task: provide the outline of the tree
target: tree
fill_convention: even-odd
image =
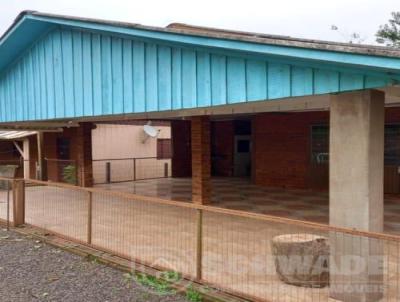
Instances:
[[[352,44],[362,44],[365,40],[366,38],[361,36],[361,34],[354,32],[349,33],[345,31],[342,31],[339,27],[335,25],[331,25],[331,30],[335,31],[343,38],[341,39],[345,41],[344,42]]]
[[[376,34],[376,38],[377,37],[376,41],[381,44],[385,44],[386,46],[400,48],[400,12],[392,12],[392,18],[390,19],[389,20],[388,24],[382,25]]]

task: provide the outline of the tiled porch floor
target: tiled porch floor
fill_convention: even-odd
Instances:
[[[248,179],[236,178],[212,178],[212,205],[225,208],[241,210],[321,223],[329,223],[329,201],[327,192],[315,192],[300,190],[294,190],[270,188],[254,185]],[[128,182],[97,185],[97,187],[133,193],[140,195],[152,196],[179,201],[184,201],[189,202],[191,198],[191,178],[161,178],[159,179],[142,180],[134,182]],[[385,232],[389,233],[400,234],[400,196],[388,195],[385,198],[385,217],[384,222]]]

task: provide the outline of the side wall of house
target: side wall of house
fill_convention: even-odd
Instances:
[[[192,170],[191,163],[191,122],[187,120],[172,120],[171,123],[172,152],[172,177],[191,177]]]
[[[310,129],[313,124],[327,124],[329,119],[329,112],[303,112],[301,113],[266,113],[256,115],[253,120],[253,139],[255,142],[253,150],[253,173],[254,181],[257,185],[261,185],[275,187],[296,188],[300,188],[304,189],[308,187],[308,175],[310,163],[310,146],[311,142]]]
[[[158,130],[158,134],[157,138],[153,138],[146,136],[143,130],[143,126],[146,122],[140,121],[136,124],[98,124],[96,129],[93,130],[92,142],[93,144],[93,170],[95,183],[106,183],[109,176],[111,182],[122,181],[129,181],[141,179],[162,177],[171,175],[171,158],[157,158],[160,156],[158,139],[171,139],[171,128],[168,122],[153,122],[154,128]]]
[[[93,160],[102,159],[134,158],[149,157],[157,157],[157,139],[144,137],[143,125],[128,125],[106,124],[98,124],[92,133],[93,153]],[[170,125],[164,126],[154,126],[159,132],[157,138],[163,139],[167,139],[171,138],[171,134]]]
[[[234,121],[231,120],[227,121],[215,121],[211,122],[211,159],[212,163],[211,174],[214,176],[223,176],[228,177],[233,176],[233,143],[235,131],[235,126]],[[173,152],[172,165],[172,177],[191,177],[191,173],[192,169],[191,164],[191,121],[181,121],[177,120],[171,122]]]
[[[253,152],[252,156],[253,168],[253,180],[256,184],[265,186],[291,188],[328,190],[328,167],[313,167],[311,164],[311,126],[320,124],[329,125],[329,112],[300,112],[298,113],[265,113],[256,115],[253,119]],[[397,167],[393,167],[385,166],[385,192],[395,192],[394,187],[398,188],[399,179]],[[387,108],[385,114],[385,124],[395,124],[400,123],[400,108]],[[325,178],[324,180],[320,180],[322,184],[317,184],[318,178]]]
[[[212,168],[211,173],[216,176],[223,176],[228,177],[233,176],[233,160],[234,162],[233,154],[233,150],[235,130],[235,126],[234,121],[219,121],[211,123],[211,140],[212,144],[211,149]]]

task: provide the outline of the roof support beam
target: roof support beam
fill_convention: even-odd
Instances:
[[[16,148],[22,157],[25,159],[24,157],[24,153],[23,151],[16,141],[13,141],[13,143]]]

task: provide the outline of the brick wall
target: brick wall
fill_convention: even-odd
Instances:
[[[314,124],[328,123],[329,117],[329,112],[304,112],[302,113],[265,113],[256,115],[253,120],[253,165],[253,179],[256,184],[275,187],[298,188],[308,188],[308,174],[310,162],[310,126]]]
[[[386,108],[385,113],[385,123],[400,123],[400,107],[395,107],[391,108]]]
[[[234,121],[219,121],[217,122],[211,122],[211,133],[212,145],[211,150],[213,159],[212,162],[212,174],[216,176],[233,176],[233,149],[234,127]],[[171,133],[173,153],[172,158],[172,177],[191,177],[192,170],[191,163],[191,125],[190,121],[175,120],[171,122]]]
[[[78,166],[78,183],[80,186],[89,187],[93,186],[93,178],[92,155],[92,130],[94,126],[92,123],[80,123],[80,127],[76,128],[76,134],[72,149],[76,157]]]
[[[212,138],[212,175],[219,176],[223,176],[228,177],[233,175],[233,155],[234,133],[234,121],[219,121],[217,122],[212,122],[211,132]]]
[[[317,189],[328,190],[328,167],[312,167],[310,161],[310,155],[311,137],[310,126],[318,124],[329,124],[329,112],[300,112],[298,113],[265,113],[256,115],[253,120],[253,160],[253,180],[256,184],[275,187],[281,187],[307,189]],[[400,108],[387,108],[385,112],[385,123],[400,123]],[[322,179],[318,182],[318,177]]]
[[[172,154],[172,165],[171,169],[172,173],[172,177],[190,177],[192,172],[191,167],[191,122],[186,120],[172,120],[171,123]]]
[[[252,176],[253,182],[259,185],[278,187],[326,190],[328,182],[328,167],[312,167],[310,162],[311,126],[321,124],[329,124],[329,112],[300,112],[298,113],[261,113],[253,117],[252,128]],[[218,161],[214,160],[213,174],[221,176],[232,176],[233,158],[233,142],[234,128],[231,121],[212,122],[212,133],[213,155],[222,155]],[[173,177],[190,177],[191,171],[190,122],[186,121],[175,121],[171,123],[173,144],[174,153],[172,167]],[[400,123],[400,108],[386,108],[386,123]],[[320,175],[321,179],[319,185],[311,174]]]
[[[75,161],[77,168],[77,176],[78,184],[82,186],[92,186],[92,151],[91,147],[92,143],[91,138],[91,131],[93,128],[93,123],[81,123],[79,127],[64,128],[63,132],[55,133],[44,133],[44,156],[49,159],[58,159],[57,148],[57,138],[65,138],[70,140],[70,154],[69,159]],[[59,164],[58,162],[49,160],[47,167],[48,179],[54,181],[60,181],[60,177],[62,172],[61,170],[64,164]]]

